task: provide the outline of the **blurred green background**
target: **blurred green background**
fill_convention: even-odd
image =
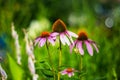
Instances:
[[[87,50],[86,52],[83,61],[83,65],[85,69],[84,72],[85,72],[84,77],[85,80],[119,80],[120,78],[120,51],[119,53],[120,45],[119,43],[120,39],[120,28],[119,30],[120,24],[120,0],[0,0],[0,57],[4,58],[0,62],[8,75],[8,80],[13,80],[12,76],[11,75],[16,75],[10,69],[10,66],[7,66],[10,64],[8,59],[12,59],[6,56],[6,54],[9,54],[15,61],[15,56],[14,41],[11,35],[11,23],[13,22],[15,26],[16,31],[18,32],[19,36],[20,45],[22,46],[23,61],[23,65],[24,66],[20,67],[24,72],[24,79],[27,80],[31,80],[31,76],[27,67],[27,58],[26,60],[27,55],[25,53],[25,48],[24,35],[22,30],[23,28],[27,29],[28,32],[31,39],[33,40],[43,31],[52,31],[52,25],[54,21],[60,18],[61,19],[66,23],[68,29],[76,33],[77,34],[81,29],[85,29],[88,33],[89,38],[90,38],[95,41],[96,41],[99,46],[99,51],[101,51],[97,54],[94,50],[94,56],[92,56],[92,57],[88,55]],[[69,52],[69,47],[65,46],[65,48],[63,48],[63,55],[68,57],[63,57],[68,59],[64,59],[62,64],[66,64],[65,67],[68,66],[77,68],[76,64],[78,62],[74,53],[74,51],[72,55]],[[37,61],[41,61],[45,55],[44,55],[40,52],[43,51],[44,54],[46,54],[46,49],[42,48],[39,48],[36,46],[34,51],[36,58]],[[39,68],[41,64],[40,63],[36,63],[36,70],[39,75],[43,77],[43,73],[42,72]],[[54,51],[52,55],[56,54],[56,56],[58,56],[58,52]],[[77,80],[76,78],[72,78],[68,80]],[[51,47],[51,51],[54,50],[54,47]],[[69,62],[65,61],[69,59],[70,60]],[[58,63],[55,60],[54,61],[54,63]],[[42,78],[39,78],[39,80],[42,80]],[[28,71],[25,70],[27,69]]]

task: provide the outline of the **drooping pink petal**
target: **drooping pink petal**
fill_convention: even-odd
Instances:
[[[78,36],[78,35],[70,31],[67,31],[69,35],[74,37],[77,38]]]
[[[56,36],[60,34],[56,32],[55,32],[54,32],[49,35],[51,36]]]
[[[76,43],[77,45],[76,46],[78,49],[81,55],[84,55],[84,51],[82,47],[82,41],[80,41]]]
[[[69,77],[74,76],[74,73],[72,72],[70,73],[68,73],[68,75]]]
[[[72,44],[74,42],[71,36],[69,38]]]
[[[92,57],[93,55],[93,49],[90,43],[86,40],[87,41],[84,41],[86,45],[88,52]]]
[[[45,44],[46,40],[46,38],[41,38],[40,42],[39,43],[40,48],[41,47]]]
[[[56,37],[52,37],[52,38],[55,42],[56,38]]]
[[[73,49],[77,41],[78,40],[74,41],[74,42],[70,44],[70,53],[72,53],[72,49]]]
[[[64,35],[64,39],[65,43],[69,44],[68,45],[69,47],[70,43],[70,42],[68,38]]]
[[[65,70],[63,71],[59,72],[63,75],[67,74],[67,71]]]
[[[50,37],[48,37],[48,41],[53,45],[55,45],[55,41]]]
[[[60,39],[63,45],[65,45],[64,36],[65,35],[61,33],[60,35]]]
[[[36,45],[41,39],[42,38],[38,38],[34,41],[34,45]]]
[[[41,47],[40,44],[41,46],[41,40],[43,40],[43,39],[42,37],[38,43],[38,46]]]
[[[70,46],[70,53],[72,53],[72,50],[74,46],[74,44],[73,42]]]
[[[70,35],[66,30],[65,34],[65,36],[66,34],[69,39],[72,44],[73,42],[72,36],[70,36]]]
[[[95,43],[92,43],[92,44],[96,50],[98,54],[99,51],[98,48]]]

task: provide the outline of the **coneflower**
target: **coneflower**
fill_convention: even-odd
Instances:
[[[76,34],[68,30],[67,29],[65,23],[60,19],[59,19],[55,21],[52,27],[53,31],[53,33],[58,33],[58,34],[60,38],[60,40],[64,46],[66,44],[69,45],[73,42],[72,37],[78,37]]]
[[[60,73],[63,75],[67,74],[69,77],[74,76],[74,72],[79,72],[73,68],[67,68],[62,71]]]
[[[97,52],[99,52],[98,48],[95,42],[95,41],[92,40],[88,38],[88,37],[85,31],[80,31],[78,34],[78,38],[76,39],[72,45],[70,45],[70,50],[71,52],[74,46],[78,49],[78,50],[81,55],[84,55],[84,51],[82,46],[84,42],[85,46],[86,45],[88,53],[92,56],[93,56],[93,50],[92,45],[94,47]]]
[[[73,43],[72,37],[79,37],[74,33],[72,32],[67,30],[65,23],[60,19],[59,19],[54,22],[52,27],[53,31],[54,34],[58,34],[56,36],[60,37],[59,38],[59,52],[60,50],[59,57],[59,67],[60,69],[60,67],[62,63],[62,45],[60,44],[67,45],[65,44],[70,45],[72,43]],[[58,80],[60,80],[60,74],[58,71]],[[59,72],[59,68],[58,70]]]
[[[52,67],[52,71],[54,76],[54,80],[55,80],[55,74],[54,67],[53,67],[51,55],[49,51],[49,47],[48,43],[52,43],[50,44],[55,45],[55,42],[57,33],[50,33],[46,31],[45,31],[43,32],[42,32],[40,36],[36,38],[34,42],[35,42],[35,46],[38,42],[39,47],[40,46],[41,47],[45,45],[46,43],[46,47],[48,52],[48,57],[50,64]]]
[[[43,32],[42,32],[40,36],[36,38],[34,42],[35,42],[35,46],[38,42],[38,44],[41,48],[47,41],[53,45],[55,45],[55,42],[57,33],[50,33],[46,31],[45,31]]]

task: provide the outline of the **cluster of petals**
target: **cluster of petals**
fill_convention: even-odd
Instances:
[[[55,45],[56,37],[59,36],[59,38],[62,44],[64,45],[68,44],[66,45],[71,45],[69,44],[73,43],[72,37],[73,37],[77,38],[78,36],[78,35],[72,32],[67,30],[66,27],[65,23],[61,20],[59,19],[55,21],[53,25],[53,32],[52,33],[46,32],[42,32],[40,36],[35,39],[35,46],[38,42],[38,44],[41,48],[46,42],[47,41],[51,43],[53,45]]]
[[[79,33],[78,35],[68,30],[67,29],[65,23],[61,20],[59,19],[54,22],[52,27],[53,31],[52,33],[46,32],[42,32],[40,36],[35,39],[35,46],[38,42],[38,44],[41,48],[47,41],[51,43],[53,45],[55,45],[56,37],[59,36],[59,39],[63,45],[67,45],[66,44],[69,46],[70,44],[70,52],[72,52],[73,48],[76,47],[81,55],[84,55],[83,45],[85,44],[88,52],[92,57],[93,55],[93,46],[97,52],[99,52],[98,48],[96,44],[93,40],[89,39],[85,31],[83,31],[79,32]],[[74,41],[72,39],[72,37],[78,38]]]

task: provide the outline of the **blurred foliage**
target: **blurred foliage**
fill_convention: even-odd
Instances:
[[[15,62],[16,61],[12,59],[12,57],[8,55],[9,63],[10,68],[12,76],[12,79],[15,80],[22,80],[23,76],[23,71],[21,67],[20,69],[20,66]],[[18,77],[19,77],[19,78],[18,79]]]
[[[68,27],[68,29],[76,33],[81,29],[85,29],[87,31],[90,38],[96,41],[99,46],[100,51],[97,55],[95,52],[93,57],[92,57],[88,55],[87,50],[83,60],[83,64],[84,68],[83,72],[84,80],[119,80],[120,78],[120,63],[119,65],[120,59],[120,54],[119,50],[120,46],[119,44],[120,36],[120,28],[119,30],[120,22],[120,1],[118,0],[75,0],[77,1],[71,0],[59,0],[61,1],[55,0],[0,0],[0,37],[2,41],[3,39],[6,43],[7,51],[5,48],[5,50],[8,55],[9,52],[9,56],[5,58],[3,62],[1,62],[3,67],[6,71],[8,75],[8,80],[19,80],[15,78],[19,76],[23,77],[22,76],[22,73],[26,75],[24,75],[25,80],[29,80],[31,79],[31,75],[29,73],[27,65],[27,56],[25,50],[25,43],[23,39],[24,35],[23,36],[22,28],[24,28],[28,29],[32,21],[35,20],[39,21],[44,18],[46,18],[52,24],[55,20],[59,18],[63,20],[66,24]],[[50,72],[48,64],[46,51],[45,47],[41,48],[39,48],[36,46],[34,51],[36,59],[36,70],[38,75],[39,73],[39,80],[45,80],[50,77],[51,78]],[[14,22],[17,31],[19,35],[22,53],[22,67],[16,64],[15,52],[14,45],[13,46],[14,41],[11,36],[11,23]],[[76,55],[74,52],[70,55],[69,49],[70,48],[66,46],[64,47],[63,48],[63,55],[64,57],[62,63],[63,61],[63,67],[61,67],[61,70],[67,67],[73,67],[77,69],[78,69],[77,63],[80,61],[76,60]],[[57,45],[54,47],[50,46],[50,51],[52,56],[56,56],[54,57],[53,58],[55,66],[57,69],[58,61],[58,53],[57,49]],[[76,80],[77,76],[83,73],[75,73],[75,77],[69,78],[66,76],[61,76],[62,80],[65,78],[69,80]],[[1,47],[5,47],[0,45],[0,54],[2,54],[3,48]],[[52,31],[51,28],[52,25],[48,25],[51,26],[46,30]],[[105,22],[109,17],[111,21]],[[20,73],[16,74],[16,71]],[[0,43],[2,43],[1,40]]]

